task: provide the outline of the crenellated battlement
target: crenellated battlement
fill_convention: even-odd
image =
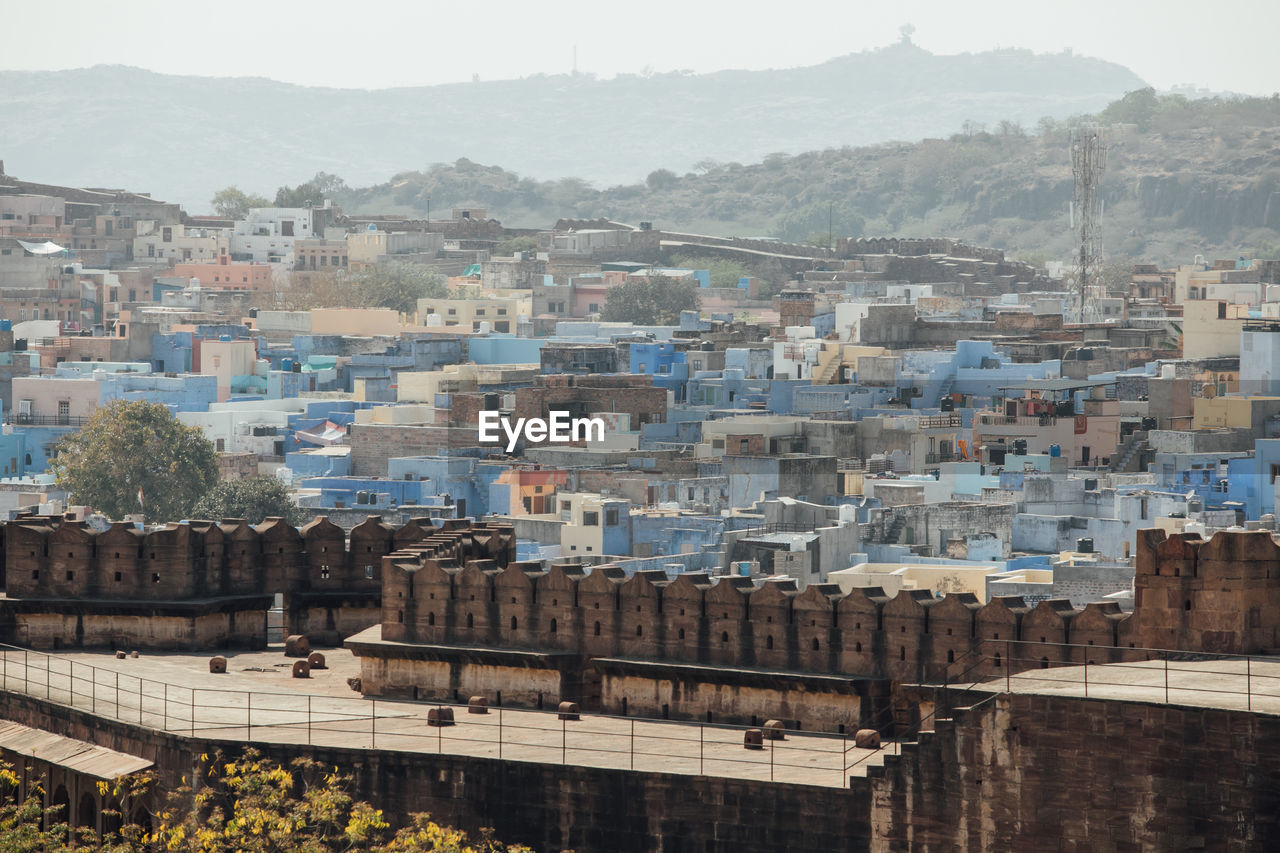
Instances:
[[[159,529],[141,530],[130,524],[116,523],[100,533],[79,522],[55,516],[18,519],[0,527],[6,594],[11,599],[67,599],[161,601],[266,594],[380,592],[383,556],[411,545],[466,560],[482,554],[503,566],[514,556],[514,536],[508,527],[450,521],[440,530],[426,520],[414,520],[397,529],[372,516],[349,533],[322,516],[298,529],[275,517],[253,526],[240,519],[171,524]],[[507,534],[499,546],[500,530]]]
[[[586,574],[580,567],[556,565],[544,572],[536,565],[461,557],[457,552],[418,546],[388,554],[383,561],[383,640],[444,645],[473,645],[576,652],[585,658],[613,657],[886,677],[902,681],[944,680],[964,670],[963,661],[989,656],[988,669],[1001,667],[999,641],[1020,641],[1018,666],[1120,659],[1128,648],[1182,648],[1188,650],[1251,652],[1273,645],[1280,612],[1280,545],[1265,533],[1220,533],[1206,543],[1195,536],[1144,531],[1138,550],[1138,609],[1129,615],[1112,601],[1092,603],[1077,611],[1066,599],[1045,600],[1030,608],[1018,597],[995,598],[983,605],[971,594],[936,596],[926,590],[905,590],[891,597],[878,588],[856,589],[845,595],[833,584],[813,584],[800,593],[790,581],[769,582],[757,588],[744,578],[688,573],[670,581],[663,572],[637,572],[630,577],[606,566]]]

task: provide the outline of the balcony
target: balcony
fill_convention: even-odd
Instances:
[[[981,413],[976,416],[980,426],[1008,426],[1041,427],[1056,425],[1057,417],[1051,414],[1047,414],[1032,416],[1023,415],[1019,416],[1013,416],[997,413]]]
[[[13,425],[50,426],[70,426],[81,427],[88,423],[89,418],[69,415],[47,415],[24,413],[11,413],[9,417],[9,423]]]
[[[919,420],[919,425],[921,429],[948,429],[959,428],[961,425],[961,415],[954,413],[946,414],[925,416],[921,416]]]

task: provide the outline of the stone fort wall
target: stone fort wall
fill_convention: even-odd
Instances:
[[[890,598],[874,587],[843,594],[834,585],[812,584],[800,593],[788,582],[769,582],[756,589],[748,579],[688,573],[669,581],[663,572],[639,571],[629,577],[605,565],[586,573],[580,567],[555,565],[548,571],[512,560],[504,567],[492,559],[466,559],[446,534],[386,556],[383,564],[382,641],[532,649],[573,653],[583,658],[623,658],[880,677],[900,681],[941,681],[1058,664],[1144,659],[1146,647],[1247,654],[1280,645],[1280,546],[1267,532],[1219,533],[1211,541],[1149,529],[1139,538],[1135,611],[1128,615],[1114,602],[1096,602],[1077,611],[1066,599],[1049,599],[1029,607],[1018,597],[998,597],[983,605],[971,594],[934,595],[926,590],[906,590]],[[1020,642],[1009,650],[1001,642]]]
[[[4,587],[8,598],[174,601],[225,596],[314,593],[379,593],[382,557],[407,544],[440,535],[441,531],[425,519],[413,520],[397,529],[372,516],[352,529],[349,535],[323,516],[298,529],[275,517],[253,527],[242,520],[198,521],[145,531],[121,522],[102,532],[58,517],[31,517],[0,526]],[[457,538],[460,557],[494,557],[503,566],[514,553],[514,532],[510,526],[472,525],[465,521],[447,521],[444,530],[466,530]]]

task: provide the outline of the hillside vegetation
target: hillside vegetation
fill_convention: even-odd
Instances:
[[[1241,250],[1276,252],[1280,240],[1280,98],[1188,99],[1141,89],[1113,102],[1094,117],[1041,121],[1029,128],[1007,121],[986,128],[972,123],[949,138],[772,155],[755,164],[704,162],[685,174],[658,168],[642,182],[597,190],[576,177],[543,182],[464,159],[398,175],[384,184],[336,193],[339,201],[355,211],[395,210],[424,215],[427,197],[437,212],[451,205],[481,205],[509,225],[544,226],[560,216],[607,217],[626,222],[652,221],[655,227],[729,235],[767,235],[789,240],[825,241],[829,226],[837,236],[954,236],[1005,249],[1016,255],[1045,259],[1065,256],[1071,244],[1069,213],[1072,188],[1069,142],[1071,129],[1092,121],[1103,127],[1108,146],[1103,233],[1107,255],[1167,262],[1188,261],[1196,253],[1228,255]]]

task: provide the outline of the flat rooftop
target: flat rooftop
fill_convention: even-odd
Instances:
[[[358,660],[347,649],[320,649],[328,666],[305,679],[290,677],[293,662],[278,645],[268,650],[191,653],[142,652],[138,658],[117,659],[112,651],[72,651],[55,655],[9,647],[0,649],[0,685],[5,691],[25,694],[107,718],[180,735],[239,743],[290,743],[482,757],[507,760],[761,780],[829,787],[848,787],[848,776],[864,776],[868,766],[882,765],[884,751],[855,749],[851,736],[787,731],[784,741],[766,741],[763,750],[744,749],[743,727],[584,714],[579,721],[560,721],[556,712],[493,707],[484,715],[468,713],[466,706],[452,706],[455,726],[429,727],[428,714],[439,702],[364,698],[346,683],[360,674]],[[227,673],[211,674],[208,661],[217,653],[227,658]]]
[[[1046,669],[1036,669],[986,681],[975,686],[975,690],[1066,696],[1117,701],[1168,704],[1280,715],[1280,659],[1250,657],[1191,660],[1191,653],[1173,653],[1173,659],[1084,665],[1052,665]]]

